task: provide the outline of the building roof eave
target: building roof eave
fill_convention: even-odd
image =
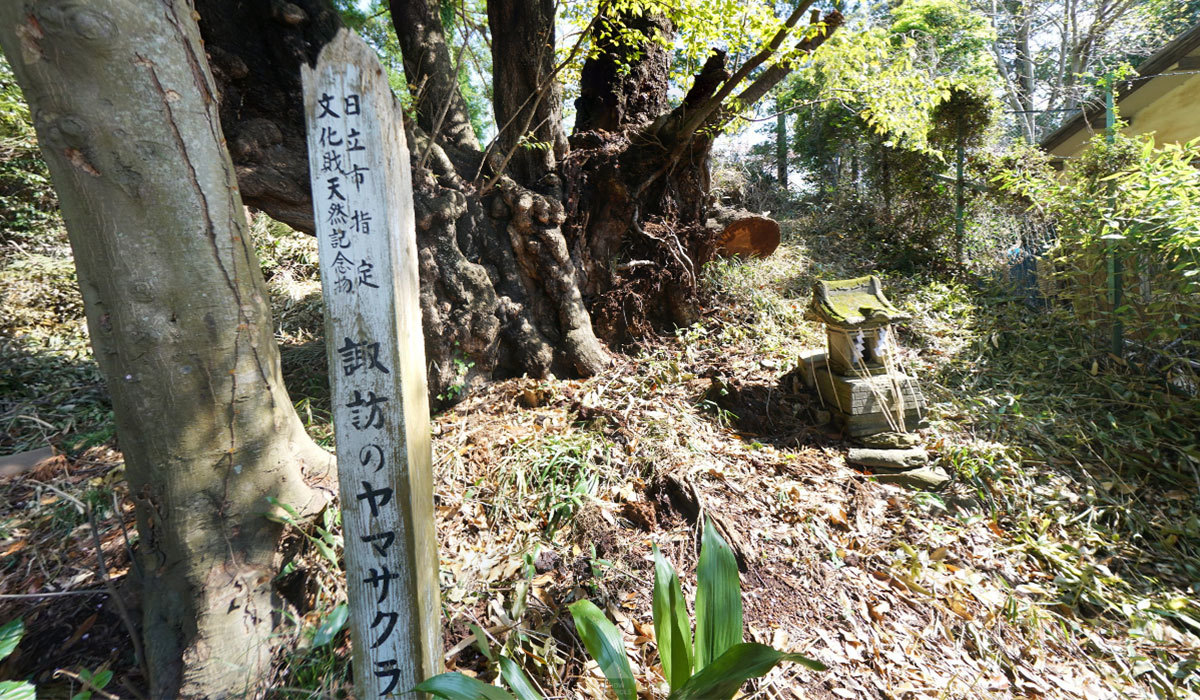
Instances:
[[[1200,47],[1200,24],[1198,24],[1174,39],[1144,61],[1137,69],[1138,75],[1144,78],[1151,78],[1165,72],[1193,51]],[[1101,108],[1086,108],[1077,112],[1054,131],[1043,138],[1038,144],[1043,150],[1050,152],[1068,140],[1087,125],[1096,122],[1103,122],[1105,111]],[[1118,104],[1123,100],[1151,82],[1151,80],[1126,81],[1119,91]]]

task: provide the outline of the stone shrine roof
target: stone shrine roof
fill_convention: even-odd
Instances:
[[[883,293],[881,282],[877,276],[872,275],[863,277],[845,280],[818,281],[814,284],[812,301],[809,310],[810,316],[830,326],[847,330],[874,328],[910,318],[911,317],[893,306]]]

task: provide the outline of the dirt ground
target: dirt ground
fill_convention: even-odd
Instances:
[[[922,315],[900,339],[931,400],[931,428],[921,434],[934,460],[957,478],[937,493],[884,484],[845,463],[846,439],[820,421],[819,401],[801,387],[794,372],[798,354],[822,343],[818,327],[803,318],[810,283],[818,275],[849,274],[871,261],[856,259],[843,267],[822,263],[821,248],[838,242],[789,237],[769,261],[723,264],[709,273],[710,302],[702,324],[628,348],[611,370],[586,380],[509,380],[484,387],[433,420],[447,667],[491,680],[497,652],[514,658],[550,697],[605,697],[605,684],[574,634],[566,605],[584,597],[600,605],[621,630],[644,697],[666,697],[651,622],[652,544],[679,570],[686,598],[693,598],[699,533],[705,518],[712,519],[740,557],[747,639],[806,654],[830,666],[823,673],[785,665],[747,686],[747,698],[1076,698],[1189,697],[1196,689],[1197,630],[1165,614],[1135,627],[1120,601],[1187,611],[1196,603],[1184,567],[1196,563],[1184,543],[1174,565],[1169,552],[1123,563],[1121,546],[1061,548],[1089,511],[1082,503],[1099,482],[1076,471],[1077,460],[1036,458],[999,444],[983,407],[936,383],[948,366],[976,352],[980,325],[928,301],[941,293],[898,280],[892,298]],[[66,698],[83,687],[75,677],[83,670],[116,672],[103,697],[135,698],[143,684],[130,639],[139,619],[129,554],[136,541],[116,440],[74,449],[71,439],[58,439],[67,454],[0,484],[0,622],[21,616],[28,631],[17,652],[0,666],[0,678],[33,677],[43,698]],[[312,631],[345,596],[333,562],[324,561],[310,539],[337,535],[332,518],[326,531],[293,532],[281,587],[299,621],[295,641],[266,697],[347,697],[346,633],[319,649],[311,646]],[[316,437],[330,439],[321,385],[323,353],[312,351],[312,338],[282,337],[293,396]],[[1188,509],[1196,494],[1151,484],[1141,498]],[[1145,580],[1121,573],[1160,566],[1157,588],[1133,595]],[[276,294],[282,328],[298,301]]]

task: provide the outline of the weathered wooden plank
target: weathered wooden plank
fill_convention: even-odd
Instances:
[[[415,684],[439,672],[441,656],[437,549],[434,530],[430,434],[409,157],[399,110],[375,52],[353,33],[343,30],[321,51],[316,67],[302,66],[311,178],[318,239],[341,498],[356,696],[362,700],[405,695]]]

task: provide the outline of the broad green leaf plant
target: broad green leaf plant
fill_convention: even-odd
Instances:
[[[664,676],[670,689],[669,700],[723,700],[732,698],[748,679],[763,676],[782,661],[795,662],[814,670],[825,670],[824,664],[798,654],[781,652],[767,645],[744,642],[740,582],[734,553],[709,521],[705,526],[697,574],[698,584],[695,605],[696,622],[694,639],[678,575],[655,546],[655,580],[653,594],[653,621]],[[601,609],[588,600],[576,601],[569,608],[579,636],[604,675],[617,700],[637,700],[638,689],[619,630],[605,616]],[[448,700],[544,700],[542,696],[512,659],[500,657],[501,678],[511,692],[456,672],[439,674],[414,688]]]
[[[96,692],[104,693],[104,688],[112,681],[114,674],[112,670],[102,669],[94,672],[82,667],[75,677],[85,685],[84,689],[72,695],[69,700],[92,700]],[[0,626],[0,662],[4,661],[17,647],[25,632],[23,620],[19,618]],[[27,681],[0,681],[0,700],[37,700],[36,687]]]
[[[0,661],[4,660],[16,649],[25,630],[22,619],[17,619],[0,626]],[[36,700],[36,693],[35,688],[31,683],[24,681],[0,681],[0,700]]]

